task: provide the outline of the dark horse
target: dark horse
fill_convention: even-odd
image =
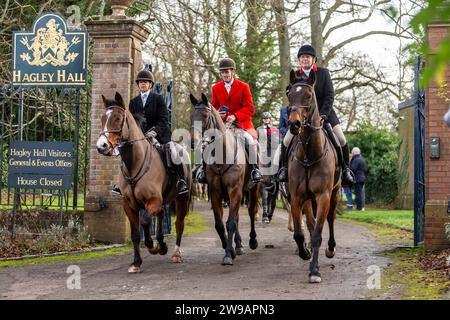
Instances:
[[[258,244],[256,239],[255,224],[255,218],[257,207],[257,185],[249,186],[250,174],[249,167],[245,160],[245,153],[243,145],[237,140],[235,131],[241,129],[233,128],[226,128],[217,110],[210,105],[204,93],[200,102],[191,93],[190,98],[194,108],[191,118],[191,137],[193,146],[197,147],[202,143],[206,145],[205,149],[213,151],[206,158],[206,174],[209,192],[215,219],[215,227],[220,237],[225,254],[222,265],[232,265],[234,257],[243,253],[243,248],[238,226],[239,218],[239,210],[244,189],[248,187],[249,200],[248,209],[251,225],[249,245],[250,249],[256,249]],[[227,234],[223,222],[223,201],[229,201],[229,214],[226,224]],[[222,151],[228,161],[224,161],[223,157],[219,157]],[[235,241],[236,249],[233,248],[233,235]]]
[[[339,202],[340,179],[341,173],[335,149],[323,129],[323,120],[319,113],[314,89],[315,79],[314,71],[310,73],[310,77],[304,82],[297,79],[292,69],[290,78],[291,86],[288,96],[290,112],[289,119],[290,131],[294,136],[288,162],[289,182],[288,186],[291,197],[291,212],[294,224],[294,237],[299,250],[299,256],[305,260],[309,260],[311,255],[305,244],[305,238],[302,228],[302,211],[306,214],[307,226],[311,236],[312,258],[310,265],[309,282],[314,283],[321,282],[321,276],[319,272],[318,255],[322,240],[322,230],[326,219],[328,221],[329,229],[329,236],[328,247],[325,252],[327,257],[331,258],[335,256],[334,222],[336,215],[336,209]],[[314,218],[312,206],[313,199],[317,204],[316,218]]]
[[[97,142],[97,148],[100,153],[106,156],[112,156],[114,149],[118,148],[122,160],[119,185],[122,192],[122,204],[131,226],[131,236],[134,248],[134,260],[127,272],[134,273],[140,272],[142,261],[140,254],[140,223],[144,229],[145,244],[151,254],[166,254],[168,249],[164,239],[162,224],[163,220],[163,204],[175,202],[176,210],[176,245],[172,257],[172,261],[177,263],[182,261],[180,247],[184,226],[184,220],[189,208],[189,193],[177,195],[173,177],[167,174],[164,164],[155,146],[147,140],[123,101],[121,95],[116,92],[114,100],[108,100],[102,95],[103,102],[106,108],[105,113],[101,118],[102,126],[102,131]],[[158,221],[157,232],[158,245],[154,246],[150,233],[151,221],[152,216],[157,216]],[[188,188],[191,189],[191,174],[190,161],[182,161],[187,180]],[[183,153],[183,159],[189,159],[189,153],[177,144],[177,151]],[[146,215],[140,219],[139,213],[140,209],[145,209]]]

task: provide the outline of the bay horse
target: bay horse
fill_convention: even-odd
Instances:
[[[183,262],[180,248],[184,225],[184,220],[189,210],[190,192],[178,195],[174,186],[176,179],[167,173],[163,162],[156,147],[144,135],[133,116],[125,105],[121,95],[116,92],[114,100],[107,99],[102,95],[103,102],[106,108],[101,120],[102,130],[96,144],[99,153],[106,156],[112,156],[114,149],[118,149],[121,159],[121,173],[119,177],[119,184],[122,195],[122,205],[130,223],[132,240],[134,249],[134,259],[128,270],[129,274],[140,272],[142,261],[140,253],[140,224],[144,231],[145,244],[151,254],[158,254],[165,255],[168,249],[164,239],[162,224],[163,220],[163,204],[175,202],[176,218],[176,245],[171,260],[175,263]],[[152,216],[157,216],[158,223],[157,228],[157,239],[158,243],[155,247],[150,233]],[[187,185],[191,190],[191,175],[190,160],[183,162]],[[185,149],[176,144],[177,151],[183,154],[183,159],[189,159],[189,155]],[[141,219],[139,213],[140,209],[145,209],[146,214]]]
[[[291,212],[294,224],[294,238],[298,246],[300,258],[307,260],[311,259],[311,254],[305,244],[305,238],[302,228],[302,210],[306,217],[306,223],[311,236],[312,258],[310,265],[309,283],[321,283],[321,276],[319,272],[318,255],[322,240],[322,230],[326,219],[328,221],[329,231],[329,237],[328,246],[325,251],[326,257],[331,258],[335,255],[334,223],[336,215],[336,211],[339,201],[339,193],[341,181],[341,171],[335,149],[325,132],[323,128],[323,120],[319,113],[314,87],[315,83],[315,73],[311,72],[309,78],[305,81],[301,81],[296,77],[295,72],[291,69],[290,78],[291,87],[288,94],[290,114],[288,121],[293,138],[288,158],[288,170],[289,178],[288,187],[291,199]],[[314,216],[312,203],[314,199],[317,205],[316,216]]]
[[[248,189],[249,202],[248,207],[251,229],[250,234],[249,247],[254,250],[258,245],[255,228],[255,217],[257,209],[257,184],[249,185],[250,177],[249,166],[246,162],[245,149],[236,136],[238,128],[226,128],[218,112],[208,101],[206,96],[202,93],[202,99],[198,100],[191,94],[190,99],[194,109],[191,115],[191,139],[193,148],[197,151],[200,144],[204,144],[208,150],[213,146],[212,152],[205,158],[207,183],[215,220],[215,228],[220,238],[225,254],[221,265],[232,265],[235,256],[243,254],[242,240],[239,231],[239,210],[244,190]],[[223,201],[229,201],[229,213],[226,225],[226,233],[223,221]],[[230,161],[226,161],[218,154],[222,153]],[[235,249],[233,245],[233,235],[235,242]]]

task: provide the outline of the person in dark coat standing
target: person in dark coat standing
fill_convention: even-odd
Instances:
[[[307,79],[312,71],[315,73],[316,80],[314,88],[320,115],[325,119],[324,123],[324,127],[327,131],[330,137],[333,139],[331,131],[337,136],[338,140],[336,144],[339,144],[342,149],[342,155],[339,149],[337,154],[341,154],[342,160],[342,167],[343,171],[342,176],[344,183],[353,184],[354,180],[353,175],[349,167],[349,148],[338,118],[333,106],[334,98],[334,90],[333,85],[329,71],[325,68],[317,67],[316,63],[317,59],[316,50],[310,45],[303,45],[299,50],[297,56],[299,63],[302,66],[295,72],[298,79]],[[287,182],[288,178],[287,168],[286,149],[292,139],[293,135],[288,131],[281,146],[280,169],[278,177],[280,182]],[[285,92],[288,93],[290,89],[290,84]]]
[[[350,169],[354,172],[355,176],[355,181],[354,185],[355,195],[356,210],[360,211],[364,211],[365,194],[365,190],[364,186],[368,169],[367,163],[361,154],[361,150],[357,147],[352,148],[352,159],[350,163]]]
[[[168,124],[168,112],[166,104],[162,95],[152,92],[151,90],[154,84],[154,78],[152,73],[148,70],[141,70],[135,79],[141,93],[129,101],[129,110],[133,115],[141,127],[143,132],[147,138],[153,137],[161,144],[165,145],[165,151],[170,154],[167,159],[179,156],[171,139],[171,131]],[[178,194],[182,194],[188,192],[187,184],[184,178],[183,164],[179,158],[177,163],[172,163],[176,172],[178,180],[176,186]],[[113,193],[121,194],[120,189],[114,185]]]

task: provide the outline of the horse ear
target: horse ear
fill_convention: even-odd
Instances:
[[[310,86],[314,86],[316,81],[316,77],[315,72],[311,70],[311,71],[307,80],[307,84],[312,85]]]
[[[116,92],[115,95],[115,100],[118,104],[120,106],[124,108],[125,108],[125,106],[122,96],[121,97],[120,93]]]
[[[104,95],[101,95],[102,99],[103,102],[105,107],[106,107],[106,99]]]
[[[190,100],[193,106],[196,106],[198,103],[198,101],[192,93],[190,95]]]
[[[203,103],[207,106],[209,105],[208,100],[205,94],[203,92],[202,94],[202,99]]]
[[[291,85],[299,81],[298,80],[298,79],[296,75],[294,70],[292,69],[291,68],[290,75],[290,83]]]

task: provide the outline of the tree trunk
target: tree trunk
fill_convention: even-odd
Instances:
[[[282,96],[283,106],[285,106],[289,103],[287,97],[284,93],[287,86],[289,82],[289,75],[291,67],[290,60],[290,50],[289,35],[288,30],[286,13],[284,7],[284,0],[273,0],[272,7],[275,13],[276,28],[278,37],[278,43],[280,58],[279,56],[280,64],[280,70],[279,89]]]
[[[324,44],[323,35],[323,25],[320,13],[321,0],[310,0],[310,14],[311,36],[311,45],[316,49],[317,55],[317,62],[319,66],[328,67],[328,61],[324,61],[323,56],[323,42]]]

